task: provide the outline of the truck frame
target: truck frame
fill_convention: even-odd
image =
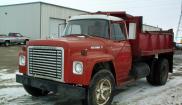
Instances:
[[[71,17],[65,29],[63,37],[56,39],[43,40],[29,41],[27,45],[23,47],[19,54],[19,71],[21,74],[16,74],[16,81],[22,84],[28,93],[34,96],[46,96],[51,90],[55,93],[60,93],[64,99],[66,98],[70,99],[79,97],[84,99],[85,104],[90,105],[110,105],[113,98],[113,92],[114,90],[122,87],[131,82],[141,78],[146,77],[148,82],[152,85],[164,85],[166,84],[169,72],[173,73],[173,29],[164,31],[142,31],[142,16],[134,16],[130,15],[125,12],[117,11],[119,12],[99,12],[88,15],[83,15]]]

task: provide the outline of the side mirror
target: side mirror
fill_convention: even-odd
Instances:
[[[136,39],[136,23],[129,23],[129,34],[128,39]]]
[[[63,24],[59,24],[58,29],[58,37],[61,37],[66,26],[66,23],[61,23]]]

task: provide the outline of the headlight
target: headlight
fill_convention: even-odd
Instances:
[[[83,73],[83,63],[80,61],[74,61],[73,64],[73,73],[78,75],[82,75]]]
[[[25,56],[24,55],[20,55],[19,58],[19,65],[21,66],[25,66]]]

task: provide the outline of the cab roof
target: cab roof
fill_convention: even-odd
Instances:
[[[102,19],[106,20],[119,21],[124,20],[122,19],[117,17],[111,16],[100,14],[92,14],[90,15],[81,15],[77,16],[73,16],[68,20],[74,20],[87,19]]]

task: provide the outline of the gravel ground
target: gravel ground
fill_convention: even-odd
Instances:
[[[174,60],[174,73],[169,75],[169,79],[166,85],[157,87],[149,85],[144,78],[135,82],[122,89],[117,91],[113,101],[113,105],[182,105],[182,51],[178,51],[175,53]],[[15,74],[18,73],[18,66],[17,68],[18,61],[18,57],[17,57],[20,46],[13,46],[9,47],[0,47],[0,105],[82,105],[80,100],[76,101],[71,100],[63,102],[57,95],[50,95],[46,97],[35,98],[27,94],[23,88],[22,85],[15,82]]]

